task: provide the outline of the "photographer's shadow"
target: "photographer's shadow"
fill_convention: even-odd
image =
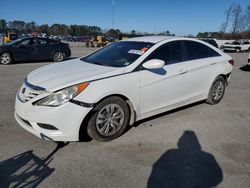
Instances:
[[[220,183],[223,179],[223,174],[222,170],[216,161],[213,155],[205,152],[201,150],[201,146],[196,135],[193,131],[185,131],[181,137],[178,142],[178,148],[169,150],[161,156],[159,160],[154,164],[151,174],[148,180],[147,186],[148,188],[169,187],[178,188],[182,187],[189,188],[194,188],[198,187],[203,188],[207,188],[214,187]]]
[[[34,154],[35,153],[31,150],[25,152],[0,162],[0,187],[13,187],[17,188],[26,187],[36,187],[44,180],[52,174],[55,170],[54,168],[50,168],[49,165],[50,163],[53,159],[53,155],[60,149],[66,146],[69,143],[58,143],[55,149],[51,152],[45,157],[41,158]]]

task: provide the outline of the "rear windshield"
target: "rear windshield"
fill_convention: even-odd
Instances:
[[[230,44],[236,45],[240,45],[241,43],[242,42],[235,41]]]
[[[111,44],[100,50],[88,56],[81,59],[83,61],[88,63],[97,64],[105,66],[119,67],[123,67],[127,66],[131,64],[147,51],[149,48],[153,46],[153,43],[142,42],[128,41],[121,41],[123,42],[118,42]]]

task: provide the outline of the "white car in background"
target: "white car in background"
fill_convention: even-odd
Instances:
[[[173,109],[198,101],[205,100],[211,104],[217,104],[222,98],[233,67],[234,62],[231,57],[205,42],[193,39],[159,36],[133,38],[111,44],[85,57],[42,67],[30,73],[16,96],[15,111],[15,117],[18,123],[26,130],[44,139],[58,141],[78,141],[87,132],[90,137],[99,141],[109,141],[122,135],[128,126],[139,120]]]
[[[233,42],[229,44],[225,44],[224,47],[224,51],[227,52],[239,52],[250,51],[250,42],[247,40],[240,40],[236,41],[233,41]]]

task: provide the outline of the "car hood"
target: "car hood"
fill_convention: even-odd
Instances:
[[[84,82],[103,78],[115,75],[124,73],[125,68],[110,67],[106,66],[98,65],[84,62],[79,59],[75,59],[59,63],[55,63],[51,65],[45,66],[41,68],[37,69],[30,73],[27,77],[27,82],[33,85],[45,88],[48,91],[54,91],[73,85]]]

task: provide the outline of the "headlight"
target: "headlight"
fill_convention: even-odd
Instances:
[[[54,107],[59,106],[66,103],[67,102],[75,97],[85,89],[85,88],[90,84],[86,82],[81,84],[69,87],[56,92],[56,93],[51,94],[48,96],[34,103],[34,105],[39,106],[50,106]]]

